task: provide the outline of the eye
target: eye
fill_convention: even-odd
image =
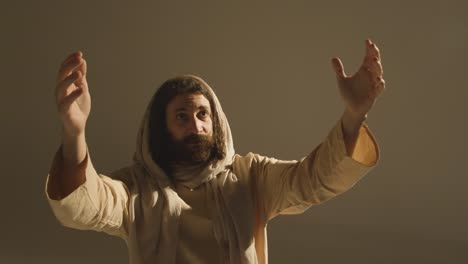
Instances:
[[[176,115],[176,119],[179,120],[185,120],[187,116],[185,113],[179,113],[177,114]]]
[[[198,115],[200,117],[198,118],[204,119],[208,117],[209,117],[209,113],[206,111],[200,111]]]

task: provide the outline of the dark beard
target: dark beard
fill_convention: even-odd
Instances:
[[[179,141],[171,139],[170,143],[168,146],[168,160],[172,163],[187,165],[199,165],[211,161],[213,157],[214,142],[212,137],[204,135],[192,134]]]

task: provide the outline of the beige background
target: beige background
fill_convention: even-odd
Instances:
[[[379,142],[382,152],[380,164],[350,191],[299,216],[280,216],[269,224],[269,263],[468,263],[468,199],[465,193],[468,185],[467,163],[468,127],[466,123],[468,88],[465,81],[468,39],[468,2],[464,1],[319,1],[250,1],[231,3],[192,1],[147,1],[130,4],[130,1],[31,1],[3,1],[0,9],[1,45],[1,149],[2,167],[0,263],[106,263],[127,264],[127,253],[124,241],[96,232],[72,230],[59,225],[48,206],[44,194],[44,181],[53,155],[60,142],[60,130],[53,99],[55,75],[60,63],[71,51],[82,50],[89,63],[89,81],[93,104],[87,128],[87,138],[96,168],[104,173],[128,164],[133,156],[136,132],[147,102],[162,81],[179,73],[194,73],[204,78],[217,92],[231,125],[237,153],[244,154],[250,151],[283,159],[299,159],[313,149],[325,136],[338,119],[343,109],[329,61],[332,56],[341,56],[348,75],[358,69],[364,54],[364,40],[370,36],[381,48],[387,89],[368,117],[368,123]]]

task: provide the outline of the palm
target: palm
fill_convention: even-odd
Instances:
[[[62,64],[59,70],[57,79],[56,98],[56,102],[60,118],[67,133],[71,135],[82,133],[84,130],[87,119],[90,113],[91,105],[91,101],[86,78],[86,62],[82,57],[82,53],[74,53],[69,56]]]
[[[366,55],[362,64],[358,71],[352,76],[346,76],[343,66],[339,58],[333,58],[332,63],[336,73],[339,90],[348,110],[352,113],[358,115],[364,115],[368,113],[374,104],[379,95],[381,94],[385,87],[385,83],[382,77],[383,72],[380,57],[380,53],[376,45],[369,40],[366,40]]]
[[[70,127],[70,129],[79,130],[83,129],[89,115],[91,106],[91,99],[88,91],[80,95],[70,106],[69,108],[64,110],[61,114],[62,121],[66,121]],[[75,86],[71,89],[74,91],[80,89],[76,85],[72,85]]]

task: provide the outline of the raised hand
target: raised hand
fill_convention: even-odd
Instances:
[[[383,73],[380,52],[377,46],[368,39],[366,42],[366,54],[363,63],[357,72],[353,75],[348,77],[345,73],[343,65],[340,59],[336,57],[332,59],[332,65],[335,71],[340,92],[341,95],[346,105],[346,111],[356,117],[364,117],[370,111],[378,97],[383,91],[385,88],[385,82],[382,77]]]
[[[84,133],[86,122],[90,112],[91,106],[91,100],[86,79],[87,66],[85,61],[81,52],[75,52],[67,57],[62,63],[57,76],[57,82],[55,94],[56,103],[59,115],[63,125],[64,132],[69,136],[77,136]]]

